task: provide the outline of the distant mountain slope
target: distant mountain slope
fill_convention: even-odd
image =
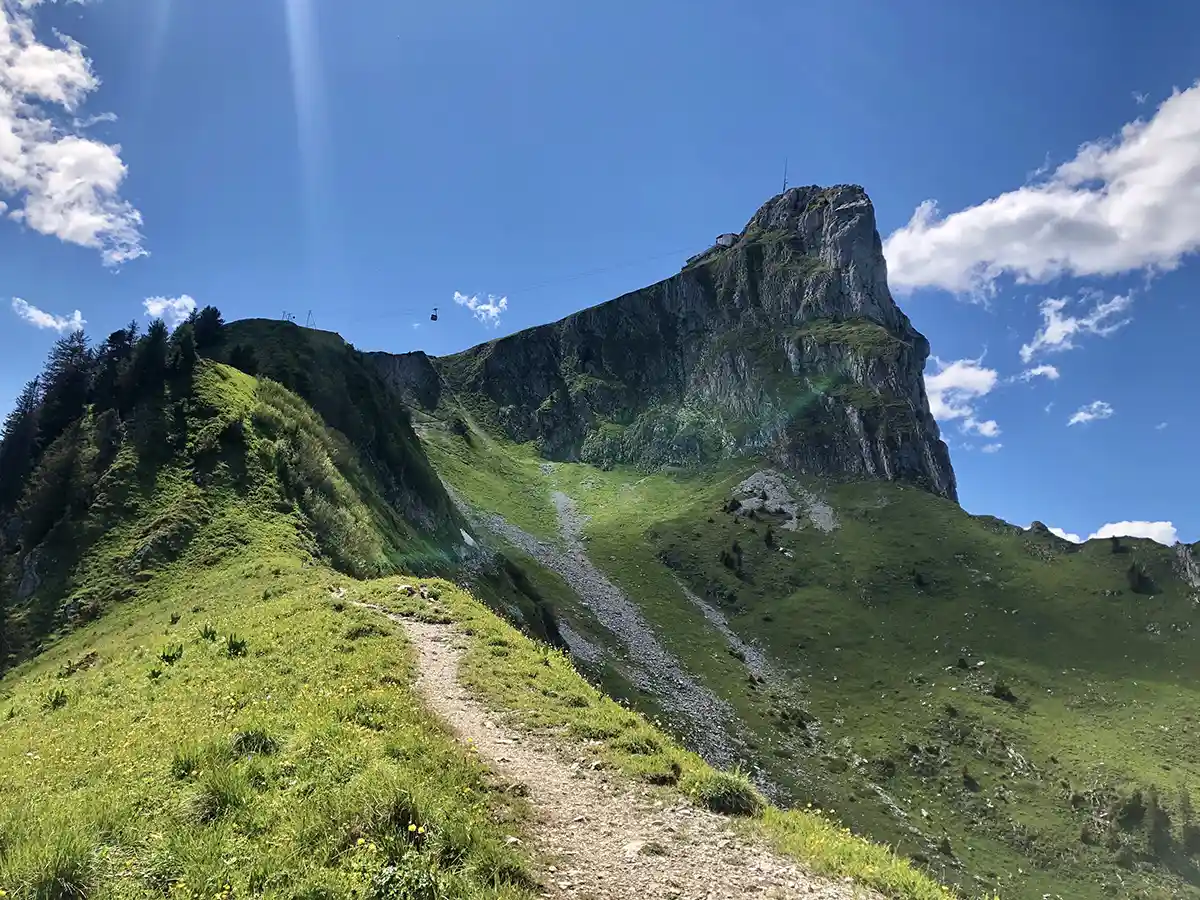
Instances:
[[[558,612],[559,629],[579,666],[632,705],[658,717],[694,748],[729,755],[783,802],[831,808],[855,830],[899,846],[970,897],[985,889],[1009,900],[1080,897],[1200,898],[1200,824],[1191,812],[1199,791],[1200,637],[1194,627],[1200,589],[1194,565],[1200,547],[1166,547],[1138,538],[1070,544],[1037,525],[1028,531],[987,516],[971,516],[951,501],[902,484],[784,477],[746,459],[666,473],[543,461],[532,446],[430,420],[418,426],[434,465],[475,512],[476,535],[508,546],[513,543],[563,577],[535,575]],[[697,739],[695,697],[714,697],[725,715]]]
[[[534,441],[548,459],[585,461],[599,466],[694,464],[738,456],[765,457],[793,473],[910,481],[942,496],[957,497],[949,456],[929,410],[922,375],[930,347],[891,298],[872,204],[860,187],[793,188],[762,206],[729,248],[716,246],[691,260],[677,276],[558,321],[494,341],[453,356],[370,354],[387,379],[414,405],[441,415],[458,405],[482,423],[517,442]]]

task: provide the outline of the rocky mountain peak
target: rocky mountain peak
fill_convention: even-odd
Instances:
[[[462,401],[482,423],[517,441],[536,441],[547,458],[642,466],[687,465],[733,456],[762,457],[794,473],[907,480],[954,500],[955,477],[929,408],[922,377],[930,346],[892,299],[872,204],[861,186],[795,187],[763,203],[741,232],[695,255],[671,278],[562,319],[443,358],[376,356],[387,379],[430,413]]]

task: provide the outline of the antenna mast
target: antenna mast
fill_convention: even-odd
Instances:
[[[788,188],[788,160],[785,156],[785,160],[783,176],[783,191],[786,192]]]

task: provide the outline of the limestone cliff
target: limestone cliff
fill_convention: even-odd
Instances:
[[[948,453],[929,410],[922,375],[930,347],[891,298],[872,204],[860,186],[792,188],[763,205],[729,247],[716,246],[692,259],[674,277],[559,320],[446,357],[372,355],[387,379],[414,405],[433,412],[459,406],[516,441],[536,441],[546,457],[599,464],[683,465],[735,455],[760,456],[796,473],[905,480],[955,500],[956,488]]]

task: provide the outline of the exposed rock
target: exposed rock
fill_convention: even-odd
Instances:
[[[802,526],[801,513],[816,528],[825,533],[832,532],[838,525],[833,509],[818,497],[800,487],[780,473],[768,470],[755,473],[738,485],[733,492],[738,511],[753,511],[785,516],[782,528],[793,531]]]
[[[21,577],[16,590],[16,600],[23,601],[31,597],[41,585],[42,577],[39,567],[42,555],[40,548],[35,548],[22,558],[21,567]]]
[[[442,387],[441,379],[429,356],[422,351],[396,355],[380,352],[365,354],[377,363],[386,382],[399,392],[400,396],[408,406],[431,410],[437,407],[440,399]]]
[[[930,347],[892,300],[872,205],[860,186],[796,187],[772,199],[755,214],[732,247],[707,253],[672,278],[552,323],[484,344],[451,357],[372,355],[388,380],[426,409],[453,405],[448,395],[472,396],[471,412],[516,441],[536,441],[546,458],[598,464],[679,465],[739,455],[765,456],[792,473],[905,480],[952,499],[957,493],[948,453],[929,410],[922,375]]]

